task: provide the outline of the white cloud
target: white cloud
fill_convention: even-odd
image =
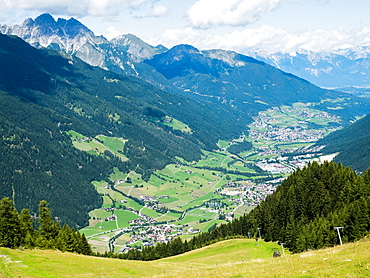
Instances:
[[[64,1],[56,0],[47,0],[49,1],[41,0],[0,0],[0,5],[5,9],[30,10],[75,16],[77,15],[82,16],[90,15],[97,16],[110,16],[118,15],[123,9],[137,7],[147,2],[152,2],[155,0],[62,0]]]
[[[227,25],[230,26],[244,26],[255,22],[260,18],[261,14],[271,11],[283,3],[294,2],[298,2],[303,0],[226,0],[199,0],[188,9],[187,13],[188,19],[193,27],[206,29],[217,26]]]
[[[105,36],[108,40],[110,40],[119,36],[120,34],[121,36],[121,32],[118,30],[113,26],[109,26],[107,29],[107,32]]]
[[[314,51],[324,51],[331,52],[350,47],[361,46],[370,46],[370,28],[365,28],[353,30],[345,30],[327,31],[318,29],[291,33],[283,29],[266,25],[255,29],[245,29],[221,35],[210,35],[205,31],[197,29],[189,28],[181,30],[179,29],[170,29],[163,33],[160,39],[150,40],[149,43],[153,45],[162,44],[169,47],[179,44],[189,44],[201,49],[219,49],[233,50],[243,54],[252,55],[253,53],[268,54],[280,52],[289,53],[299,52],[303,50]]]
[[[197,45],[201,41],[201,37],[199,33],[191,28],[188,28],[184,29],[169,29],[164,32],[159,40],[153,44],[156,45],[161,43],[164,45],[172,47],[173,46],[177,44],[185,44],[185,43]]]
[[[163,17],[163,16],[167,15],[168,12],[168,8],[167,7],[163,5],[159,5],[159,6],[154,7],[151,12],[150,15],[154,17]]]

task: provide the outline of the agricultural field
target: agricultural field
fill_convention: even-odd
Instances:
[[[166,118],[164,121],[164,125],[171,127],[176,130],[179,130],[185,133],[193,134],[191,128],[187,125],[176,119],[172,118],[168,116],[166,116]]]
[[[73,146],[80,150],[85,151],[93,155],[104,155],[105,150],[106,151],[110,152],[119,158],[123,161],[127,161],[128,159],[123,153],[124,143],[128,141],[122,138],[110,137],[99,135],[94,138],[87,137],[72,130],[71,130],[66,133],[71,137]]]
[[[315,141],[333,130],[340,123],[339,119],[325,112],[318,111],[303,103],[297,103],[292,106],[275,107],[259,114],[250,126],[249,136],[243,135],[231,141],[220,140],[215,151],[203,151],[202,159],[192,163],[179,159],[178,164],[170,164],[163,169],[154,172],[148,180],[143,180],[140,174],[133,171],[124,174],[114,167],[108,181],[93,181],[94,186],[103,199],[103,207],[90,212],[90,225],[81,230],[88,238],[95,250],[108,251],[107,236],[114,237],[113,246],[115,252],[122,247],[139,247],[143,244],[154,244],[161,241],[168,241],[175,237],[189,238],[202,231],[206,231],[219,223],[229,221],[246,213],[272,193],[284,178],[298,167],[302,167],[315,158],[309,152],[316,152],[310,148]],[[75,147],[99,156],[108,151],[124,160],[127,159],[122,152],[126,139],[99,135],[94,138],[88,138],[71,130],[69,134]],[[187,129],[184,125],[174,119],[167,122],[177,129]],[[297,151],[308,154],[301,156],[284,156]]]

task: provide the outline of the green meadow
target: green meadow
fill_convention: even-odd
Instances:
[[[155,261],[144,262],[92,257],[69,253],[63,253],[58,251],[42,250],[24,250],[24,251],[0,248],[0,277],[6,277],[10,278],[23,277],[33,278],[40,277],[56,278],[69,277],[154,277],[188,277],[266,277],[370,277],[370,242],[358,242],[315,251],[310,251],[291,255],[286,249],[285,255],[278,258],[271,258],[275,250],[282,252],[281,246],[275,243],[261,241],[257,246],[256,240],[236,239],[221,242],[180,255]]]
[[[123,153],[124,144],[127,140],[122,138],[110,137],[99,135],[94,138],[90,138],[83,135],[72,130],[71,130],[66,133],[71,137],[73,146],[78,149],[89,153],[93,155],[104,155],[104,151],[108,151],[120,158],[123,161],[127,161],[128,159]]]

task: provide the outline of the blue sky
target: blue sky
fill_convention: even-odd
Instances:
[[[294,52],[301,49],[320,51],[331,51],[358,45],[370,46],[370,0],[189,0],[93,0],[0,0],[0,24],[14,25],[22,23],[24,19],[29,17],[34,18],[43,12],[49,12],[56,18],[60,17],[67,18],[74,17],[79,20],[98,35],[102,35],[110,39],[121,34],[132,33],[149,43],[155,45],[161,43],[168,47],[182,43],[191,44],[201,49],[222,48],[236,51],[247,54],[251,52]]]

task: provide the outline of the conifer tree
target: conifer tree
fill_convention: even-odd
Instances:
[[[52,216],[51,211],[48,206],[48,204],[45,200],[41,200],[39,204],[39,212],[38,216],[39,228],[39,234],[38,241],[37,245],[40,247],[47,248],[54,248],[56,244],[55,242],[58,236],[59,224],[55,223]]]
[[[77,243],[74,234],[74,230],[70,228],[67,224],[64,224],[62,228],[62,229],[59,230],[56,242],[56,247],[60,250],[64,252],[64,251],[73,252],[75,251]]]
[[[13,201],[6,197],[0,201],[0,246],[11,248],[14,248],[20,246],[22,238],[21,230],[20,227],[21,227],[17,210],[15,209]]]
[[[30,248],[34,247],[34,243],[36,235],[36,232],[34,226],[34,221],[28,209],[22,209],[21,213],[19,215],[20,226],[20,230],[22,235],[22,240],[21,244],[25,246]]]
[[[91,246],[88,242],[85,236],[85,234],[82,234],[79,240],[78,251],[78,253],[86,255],[90,255],[92,254],[92,250]],[[76,233],[80,234],[79,233],[78,230]]]

